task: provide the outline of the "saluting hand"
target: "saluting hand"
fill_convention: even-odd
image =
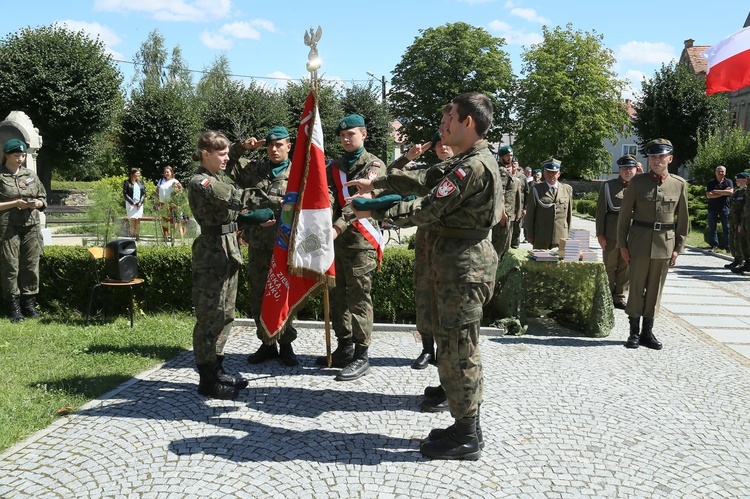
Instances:
[[[254,150],[264,145],[265,145],[265,139],[256,139],[255,137],[251,137],[242,142],[242,145],[245,150]]]

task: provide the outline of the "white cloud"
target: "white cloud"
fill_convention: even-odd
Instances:
[[[233,23],[225,24],[221,27],[220,31],[222,34],[236,38],[251,39],[260,39],[260,32],[254,28],[252,28],[248,22],[235,22]]]
[[[552,21],[542,16],[538,15],[535,9],[527,8],[512,7],[510,11],[511,15],[522,18],[528,21],[537,23],[542,24],[548,24]]]
[[[618,63],[642,64],[647,65],[656,65],[668,62],[677,57],[673,46],[667,43],[661,42],[654,43],[648,42],[631,41],[618,47],[616,57]]]
[[[233,48],[233,44],[231,40],[219,34],[214,34],[207,31],[203,31],[200,36],[200,39],[203,44],[209,48],[214,49],[223,50],[227,50]]]
[[[275,33],[277,30],[273,22],[265,19],[256,19],[251,21],[252,26],[257,26],[266,31],[273,33]]]
[[[646,74],[640,71],[630,69],[620,76],[622,80],[627,80],[626,88],[623,90],[622,97],[626,99],[636,100],[635,95],[641,92],[643,82],[648,80]]]
[[[108,0],[94,0],[94,11],[119,12],[143,12],[158,20],[167,21],[180,21],[209,22],[224,18],[229,15],[231,8],[231,0]]]
[[[57,21],[59,25],[64,25],[69,29],[75,32],[83,31],[93,40],[99,39],[104,45],[105,52],[109,54],[115,59],[125,59],[121,53],[116,51],[113,47],[120,44],[123,41],[117,33],[107,26],[95,22],[91,23],[82,21],[70,20]]]
[[[513,29],[511,25],[503,21],[497,20],[493,20],[488,25],[490,31],[497,33],[498,36],[503,37],[508,45],[518,45],[529,46],[533,44],[541,43],[543,39],[542,35],[535,33],[525,33]]]

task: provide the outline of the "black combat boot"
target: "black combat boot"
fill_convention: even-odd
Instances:
[[[293,349],[291,342],[290,344],[284,344],[280,345],[279,352],[280,362],[286,366],[291,367],[300,365],[298,359]]]
[[[199,373],[200,379],[198,387],[198,393],[213,398],[227,400],[235,399],[239,395],[239,390],[235,387],[223,384],[218,380],[218,362],[215,362],[197,365]]]
[[[343,368],[335,378],[336,381],[348,381],[355,380],[369,373],[370,371],[368,352],[368,347],[360,344],[356,344],[354,350],[353,359],[350,364]]]
[[[217,355],[217,363],[218,367],[217,374],[217,378],[220,383],[224,385],[231,386],[238,389],[242,389],[248,387],[248,381],[238,375],[236,376],[228,374],[224,369],[223,364],[225,359],[224,355]]]
[[[743,263],[742,259],[738,257],[735,257],[733,261],[730,263],[724,265],[724,268],[730,269],[730,270],[739,266]]]
[[[30,295],[26,296],[21,296],[21,308],[23,316],[27,318],[41,318],[42,316],[36,308],[36,295]]]
[[[421,402],[420,407],[421,412],[426,412],[433,413],[444,412],[449,410],[449,406],[444,391],[442,396],[431,397],[427,397]]]
[[[271,359],[277,358],[279,355],[276,342],[270,345],[263,343],[261,345],[255,353],[251,354],[247,357],[247,362],[250,364],[259,364]]]
[[[743,263],[731,269],[731,272],[738,274],[742,274],[744,272],[750,271],[750,258],[746,259],[745,259]]]
[[[332,353],[332,363],[331,367],[343,368],[349,365],[352,361],[354,357],[354,347],[352,339],[345,339],[343,340],[339,340],[337,348]],[[327,356],[321,356],[316,359],[316,365],[327,367]]]
[[[21,311],[19,300],[19,296],[12,296],[11,299],[6,302],[8,310],[9,318],[11,322],[21,322],[25,319]]]
[[[656,350],[661,350],[663,347],[662,343],[654,336],[652,331],[654,322],[654,318],[647,318],[643,317],[643,325],[640,337],[639,344],[645,347]]]
[[[436,440],[426,440],[421,443],[420,450],[424,456],[436,459],[467,460],[476,460],[480,458],[481,454],[481,450],[477,434],[477,416],[456,419],[454,425],[445,430],[441,437]]]
[[[630,317],[629,315],[630,332],[629,336],[627,340],[624,345],[627,348],[633,349],[638,348],[639,344],[640,332],[640,317]]]
[[[430,363],[435,360],[434,338],[431,336],[422,336],[422,341],[423,349],[420,355],[412,362],[411,369],[420,370],[427,368]]]
[[[445,392],[441,384],[435,387],[429,386],[424,389],[424,394],[425,398],[435,398],[445,396]]]
[[[454,424],[444,429],[432,429],[428,435],[427,440],[438,440],[444,436],[448,432],[453,430],[455,426],[455,422]],[[480,423],[480,411],[478,407],[476,418],[476,427],[477,437],[479,445],[480,450],[484,449],[484,444],[483,435]]]

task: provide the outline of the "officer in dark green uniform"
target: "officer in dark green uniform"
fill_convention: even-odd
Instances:
[[[23,166],[26,160],[28,146],[24,141],[17,139],[10,139],[3,145],[3,157],[0,169],[0,280],[2,284],[2,298],[6,304],[10,320],[14,322],[24,321],[24,317],[37,318],[41,316],[36,308],[36,299],[39,289],[39,262],[43,249],[39,212],[46,208],[46,192],[35,172]]]
[[[544,182],[531,187],[526,207],[525,225],[524,229],[526,237],[532,244],[534,249],[549,249],[558,247],[561,239],[567,239],[572,218],[573,190],[571,186],[558,181],[561,168],[561,161],[551,158],[543,164]]]
[[[635,174],[638,160],[632,155],[625,155],[618,159],[619,177],[604,182],[600,188],[595,217],[596,223],[596,235],[602,250],[603,262],[605,266],[614,307],[620,309],[625,309],[629,270],[628,265],[622,258],[621,252],[617,245],[617,221],[623,197],[631,179]]]
[[[268,196],[268,202],[261,203],[261,207],[273,209],[276,219],[279,219],[281,207],[288,182],[291,144],[288,131],[284,126],[275,126],[270,129],[263,140],[258,140],[252,137],[242,142],[237,142],[230,147],[227,174],[242,188],[256,187],[262,190]],[[273,255],[277,232],[277,225],[269,226],[254,226],[243,231],[242,238],[248,245],[248,282],[251,311],[256,325],[256,336],[262,343],[256,352],[247,357],[249,364],[258,364],[270,359],[279,358],[284,365],[295,366],[299,363],[296,355],[293,350],[292,343],[297,337],[297,332],[290,319],[277,337],[271,338],[262,326],[260,319],[262,303],[269,269]],[[242,157],[248,150],[254,150],[263,146],[267,149],[269,160],[264,162],[250,161]]]
[[[658,351],[662,346],[653,333],[654,319],[659,315],[661,295],[669,267],[674,266],[678,256],[684,249],[689,223],[686,180],[668,173],[668,165],[673,160],[671,141],[659,138],[651,141],[645,146],[650,172],[635,176],[630,182],[622,202],[618,219],[617,245],[621,250],[623,259],[630,264],[628,301],[625,310],[630,321],[630,334],[625,344],[626,348],[636,348],[641,345]],[[643,322],[642,329],[639,324],[642,316]]]
[[[188,183],[188,199],[191,210],[202,231],[192,245],[192,272],[193,282],[192,295],[196,318],[193,334],[193,347],[200,378],[198,390],[200,394],[219,399],[235,399],[239,390],[249,384],[244,379],[227,374],[223,367],[224,349],[234,318],[237,287],[237,276],[242,260],[236,233],[244,224],[274,223],[273,211],[267,208],[238,216],[240,210],[259,206],[260,202],[268,202],[267,196],[259,189],[238,189],[225,181],[219,173],[225,171],[228,160],[229,141],[224,135],[214,132],[205,132],[200,137],[197,150],[193,155],[193,161],[200,161],[201,166]]]
[[[729,246],[731,250],[733,258],[733,262],[725,265],[724,267],[732,270],[743,265],[743,263],[746,259],[750,259],[750,253],[748,255],[747,240],[741,230],[742,217],[747,195],[746,183],[748,175],[744,172],[741,172],[736,175],[735,180],[736,187],[730,199],[729,228]]]

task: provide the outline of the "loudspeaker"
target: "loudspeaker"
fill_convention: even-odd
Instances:
[[[136,243],[130,239],[117,239],[106,244],[105,251],[105,267],[108,278],[112,280],[127,282],[136,278],[138,274],[138,269]]]

